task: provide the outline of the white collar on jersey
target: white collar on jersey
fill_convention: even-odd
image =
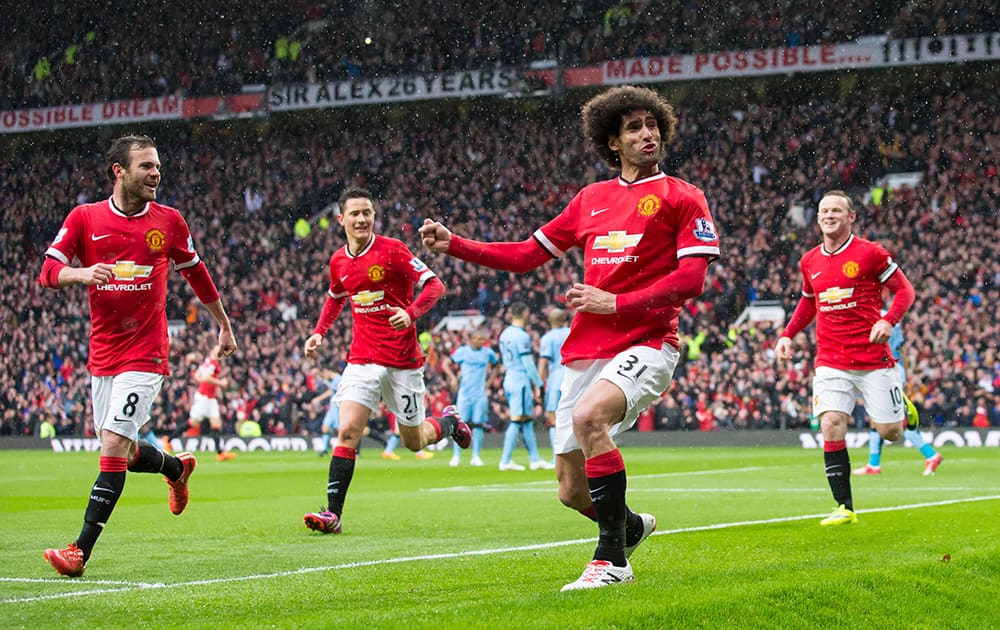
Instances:
[[[666,177],[665,173],[659,170],[658,172],[650,176],[644,178],[640,178],[631,182],[625,180],[620,174],[617,179],[619,185],[626,186],[632,186],[662,179]]]
[[[141,216],[148,213],[150,207],[149,202],[146,203],[141,211],[137,213],[132,215],[128,215],[123,212],[118,208],[113,199],[113,195],[108,199],[110,208],[113,213],[120,216],[124,218],[133,218]]]
[[[370,250],[374,244],[376,235],[373,233],[368,243],[356,254],[352,253],[349,243],[344,245],[345,252],[348,257],[353,258],[357,258],[362,256]]]
[[[854,237],[853,232],[846,241],[840,246],[835,250],[831,252],[825,249],[825,244],[821,244],[821,250],[824,255],[829,256],[833,256],[841,252],[853,241]]]

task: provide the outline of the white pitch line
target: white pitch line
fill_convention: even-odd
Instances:
[[[25,583],[43,583],[66,584],[69,582],[64,578],[22,578],[0,577],[0,582]],[[149,583],[118,580],[91,580],[87,579],[86,584],[93,584],[144,587],[152,586],[156,583]]]
[[[767,467],[741,467],[743,468],[721,469],[665,473],[658,473],[642,475],[629,475],[629,480],[677,477],[682,477],[750,472],[763,470]],[[486,484],[475,486],[468,486],[464,485],[425,489],[426,492],[450,492],[456,490],[483,490],[493,488],[510,488],[511,484]],[[520,487],[543,485],[551,488],[556,481],[553,477],[542,480],[528,481],[516,484]]]
[[[817,486],[804,488],[659,488],[628,487],[629,494],[636,493],[681,493],[695,494],[732,493],[736,494],[749,493],[817,493]],[[455,488],[459,491],[491,493],[528,493],[553,492],[555,487],[541,488],[527,488],[519,486],[501,486],[461,487]],[[907,488],[893,487],[885,488],[866,488],[867,492],[919,492],[923,493],[942,492],[977,492],[982,488],[962,487],[911,487]]]
[[[716,469],[696,471],[690,471],[646,474],[640,475],[630,475],[628,479],[646,479],[657,478],[680,477],[696,476],[750,472],[754,472],[767,469],[770,467],[760,466],[753,466],[751,467],[746,467],[726,469]]]
[[[11,598],[0,600],[0,604],[28,603],[98,594],[118,593],[139,590],[153,590],[211,585],[280,578],[336,570],[404,563],[542,550],[579,544],[594,544],[597,538],[586,538],[512,547],[467,551],[354,562],[318,567],[309,567],[286,571],[189,581],[169,584],[165,583],[128,583],[116,588],[108,588],[26,597]],[[811,519],[825,517],[823,513],[696,526],[653,532],[652,536],[719,530],[737,527],[762,525]],[[933,507],[983,501],[1000,500],[1000,495],[983,496],[858,510],[858,514],[884,512]],[[12,582],[20,581],[34,582],[38,579],[3,578],[3,581]],[[90,585],[108,582],[82,580],[75,583]]]

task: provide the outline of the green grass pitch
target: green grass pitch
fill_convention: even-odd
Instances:
[[[0,627],[191,628],[977,628],[1000,627],[1000,448],[946,448],[937,476],[921,477],[922,461],[913,450],[889,449],[884,456],[882,476],[853,478],[858,525],[823,528],[817,522],[833,508],[819,451],[788,448],[624,448],[631,508],[656,514],[659,530],[632,555],[636,583],[584,592],[559,593],[560,586],[578,577],[593,550],[597,526],[559,504],[552,471],[499,472],[497,450],[485,450],[486,468],[448,467],[449,450],[425,462],[404,451],[400,462],[383,461],[375,449],[362,451],[347,501],[341,536],[325,536],[305,529],[301,516],[324,505],[327,461],[311,453],[254,452],[222,464],[204,452],[191,482],[191,504],[180,518],[168,513],[166,484],[156,475],[129,475],[124,494],[81,579],[58,577],[41,556],[46,547],[62,547],[78,534],[88,492],[97,472],[97,454],[0,451]],[[868,452],[854,449],[852,465],[862,465]]]

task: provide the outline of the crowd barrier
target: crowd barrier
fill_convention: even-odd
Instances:
[[[622,448],[635,447],[763,447],[796,446],[806,449],[819,449],[822,445],[822,437],[818,432],[761,430],[757,431],[724,431],[710,432],[664,431],[646,432],[630,431],[618,437],[617,441]],[[319,452],[322,439],[318,436],[266,436],[255,438],[230,437],[224,437],[226,450],[237,452],[256,451],[272,451]],[[925,440],[936,448],[946,447],[969,448],[1000,448],[1000,429],[956,428],[920,431]],[[100,447],[98,439],[73,436],[63,436],[52,439],[17,437],[0,437],[0,450],[49,450],[57,453],[78,452],[97,452]],[[187,437],[172,440],[173,451],[214,452],[217,446],[211,437]],[[870,435],[869,431],[852,431],[847,434],[846,440],[849,448],[860,448],[867,445]],[[485,436],[484,446],[488,448],[500,448],[504,436],[498,433]],[[365,438],[361,450],[381,450],[382,444],[370,438]],[[543,452],[547,450],[547,435],[539,433],[538,440]],[[910,448],[909,442],[904,442],[903,447]]]

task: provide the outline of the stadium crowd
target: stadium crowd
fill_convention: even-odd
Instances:
[[[678,103],[678,135],[664,167],[704,189],[723,238],[723,257],[710,267],[706,291],[682,312],[683,359],[670,390],[639,426],[671,429],[710,430],[809,427],[812,343],[801,343],[794,366],[776,363],[772,350],[777,330],[764,322],[732,326],[750,300],[779,299],[789,314],[798,300],[797,261],[819,239],[812,213],[822,191],[842,187],[861,200],[885,171],[916,170],[924,175],[917,186],[865,200],[856,231],[886,244],[917,288],[917,301],[904,321],[908,392],[922,409],[927,426],[1000,426],[1000,362],[998,221],[1000,128],[987,87],[967,87],[947,97],[928,85],[900,95],[810,99],[774,97],[739,109],[696,97]],[[164,176],[159,198],[184,210],[201,256],[207,261],[226,300],[241,350],[222,364],[231,385],[224,394],[226,421],[253,416],[270,433],[307,432],[320,414],[305,404],[318,394],[317,365],[300,354],[324,301],[328,257],[344,240],[334,221],[295,231],[298,219],[320,218],[346,182],[368,186],[380,200],[379,232],[400,237],[442,277],[449,292],[417,326],[427,332],[450,310],[473,309],[486,315],[487,339],[497,339],[512,300],[530,304],[535,341],[547,329],[545,314],[579,275],[578,251],[527,276],[495,272],[424,252],[415,231],[425,217],[442,218],[459,234],[492,240],[518,238],[558,212],[582,184],[612,175],[579,141],[568,102],[551,102],[525,115],[510,105],[414,109],[382,125],[371,125],[370,111],[354,111],[355,122],[322,126],[283,121],[228,127],[166,127],[157,132]],[[5,272],[0,278],[0,434],[35,435],[45,419],[60,433],[81,434],[91,425],[86,367],[88,320],[85,290],[46,292],[35,283],[43,253],[71,206],[110,194],[101,168],[105,133],[81,132],[10,142],[10,160],[0,182],[0,256]],[[172,336],[172,372],[153,416],[163,433],[186,420],[193,390],[191,374],[212,343],[212,320],[177,274],[172,274],[168,315],[186,325]],[[446,397],[441,361],[464,338],[447,330],[426,335],[429,393]],[[345,356],[349,326],[345,315],[327,337],[322,364],[337,364]],[[503,391],[497,379],[490,383],[493,422],[504,421]]]
[[[258,0],[249,11],[240,4],[193,0],[180,9],[168,2],[150,2],[122,13],[102,3],[41,3],[24,5],[4,16],[7,36],[0,45],[0,110],[74,104],[173,94],[189,96],[238,93],[243,85],[269,85],[490,68],[501,66],[526,67],[534,61],[555,61],[569,68],[628,57],[806,45],[852,41],[865,36],[907,37],[1000,31],[1000,17],[991,1],[975,0],[912,2],[906,0],[850,1],[819,6],[792,2],[686,2],[672,8],[647,1],[544,0],[532,3],[495,3],[484,16],[481,3],[468,0],[420,0],[408,3],[369,2],[359,3],[306,0]]]

